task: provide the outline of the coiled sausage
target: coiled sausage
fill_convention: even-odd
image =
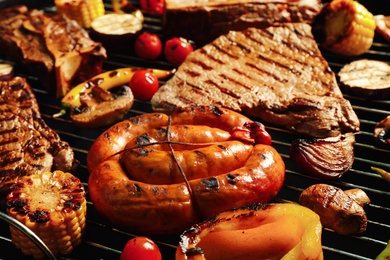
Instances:
[[[88,154],[87,163],[90,172],[89,181],[89,195],[98,212],[119,227],[148,234],[170,234],[177,233],[204,219],[212,216],[224,210],[256,202],[268,202],[278,193],[284,181],[285,167],[283,160],[279,154],[270,144],[270,139],[263,126],[235,112],[226,109],[204,106],[197,106],[179,109],[170,116],[158,113],[147,114],[131,118],[113,126],[96,139]],[[203,171],[204,176],[199,177],[195,169],[191,174],[187,174],[190,168],[175,173],[177,177],[173,183],[163,182],[165,177],[160,177],[160,180],[146,181],[155,177],[148,172],[143,172],[149,177],[141,177],[142,181],[129,177],[135,162],[129,163],[127,171],[123,162],[141,149],[151,150],[153,146],[143,144],[137,147],[135,139],[153,129],[166,127],[167,133],[177,125],[197,125],[220,129],[228,132],[230,137],[226,141],[222,140],[217,142],[204,142],[205,146],[197,143],[197,148],[188,151],[202,151],[208,157],[212,156],[217,157],[218,153],[212,155],[212,150],[225,150],[235,155],[219,162],[218,175],[207,173],[214,170],[212,163],[207,163],[210,170]],[[153,161],[154,156],[149,156],[142,157],[144,166],[150,164],[149,169],[155,169],[154,164],[163,165],[167,162]],[[166,148],[157,151],[166,156],[173,152]],[[187,165],[200,162],[198,158],[188,157],[190,161]],[[257,144],[261,138],[265,138],[265,144]],[[163,171],[163,175],[170,171],[169,167]],[[184,152],[188,150],[179,150],[173,153]],[[234,168],[227,165],[231,163],[235,164]],[[136,175],[142,175],[143,171],[139,171]],[[184,174],[180,183],[180,173]],[[227,168],[222,172],[223,165]]]

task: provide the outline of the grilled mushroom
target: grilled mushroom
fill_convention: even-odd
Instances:
[[[326,184],[315,184],[304,190],[299,197],[299,203],[304,206],[308,207],[319,215],[322,225],[333,230],[337,233],[343,235],[357,235],[361,234],[366,230],[367,224],[367,217],[365,212],[363,206],[370,203],[370,200],[364,191],[360,189],[355,189],[344,192],[342,189]]]
[[[121,87],[117,94],[114,94],[97,86],[95,86],[90,93],[82,96],[80,98],[82,105],[73,109],[71,113],[71,119],[74,125],[85,128],[95,128],[114,123],[122,119],[131,107],[134,101],[134,98],[130,88],[126,86]]]

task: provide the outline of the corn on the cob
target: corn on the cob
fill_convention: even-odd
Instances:
[[[324,36],[324,42],[321,43],[322,47],[336,54],[346,56],[356,56],[365,53],[372,46],[376,25],[373,14],[368,11],[363,5],[356,1],[352,0],[333,0],[323,10],[325,18],[323,26]]]
[[[58,12],[65,15],[69,18],[78,22],[81,27],[89,28],[92,21],[96,18],[105,14],[104,4],[102,0],[55,0],[55,5]]]
[[[39,175],[24,176],[19,179],[13,184],[11,192],[7,197],[7,214],[25,225],[41,239],[51,251],[56,256],[70,253],[74,248],[81,243],[81,238],[84,232],[86,224],[86,203],[84,187],[80,180],[71,174],[60,171],[46,172]],[[18,248],[26,255],[31,255],[37,259],[42,258],[46,255],[25,235],[11,225],[10,227],[12,242]]]

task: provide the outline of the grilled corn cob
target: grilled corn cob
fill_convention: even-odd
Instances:
[[[55,5],[58,12],[64,14],[69,18],[78,22],[80,26],[86,28],[90,28],[91,22],[96,18],[105,14],[105,10],[104,5],[102,0],[55,0]]]
[[[84,232],[86,223],[86,203],[84,187],[80,180],[71,174],[60,171],[54,171],[53,173],[49,172],[22,177],[16,181],[13,185],[10,193],[7,197],[7,214],[25,225],[41,239],[51,251],[56,256],[70,253],[81,242],[81,238]],[[32,255],[35,259],[43,258],[45,255],[28,237],[14,227],[10,225],[11,236],[13,244],[18,248],[26,255]]]
[[[356,56],[365,53],[372,45],[375,32],[376,24],[373,14],[368,11],[363,5],[356,1],[352,0],[334,0],[325,6],[323,11],[324,19],[323,29],[324,35],[324,40],[321,44],[323,48],[336,54],[346,56]]]

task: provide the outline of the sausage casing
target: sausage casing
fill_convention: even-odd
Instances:
[[[90,174],[88,183],[90,197],[97,211],[116,225],[125,229],[150,234],[171,234],[180,232],[192,225],[219,212],[251,203],[268,202],[278,193],[284,181],[285,167],[283,160],[277,151],[269,145],[271,140],[261,124],[253,121],[242,115],[226,109],[204,106],[180,108],[170,116],[160,113],[144,114],[116,124],[100,135],[93,144],[87,156],[87,164]],[[198,138],[199,143],[195,143],[195,148],[188,144],[185,149],[170,148],[152,129],[164,129],[168,131],[196,124],[205,131],[212,131],[216,136],[205,138],[192,135],[185,137],[186,141]],[[150,140],[158,142],[152,153],[153,145],[136,141],[136,138],[148,133]],[[136,155],[143,159],[140,169],[133,178],[131,175],[137,160]],[[152,171],[159,167],[162,169],[159,177],[154,177]],[[150,156],[136,154],[143,149],[149,150]],[[258,135],[263,135],[266,144],[259,143]],[[167,181],[168,177],[174,171],[175,181]],[[181,153],[186,160],[176,161]],[[201,157],[215,159],[202,162]],[[133,162],[125,160],[133,156]],[[206,166],[201,171],[199,165]],[[182,170],[172,170],[183,166]],[[198,168],[194,164],[199,163]]]

